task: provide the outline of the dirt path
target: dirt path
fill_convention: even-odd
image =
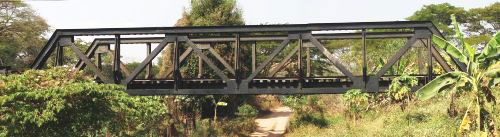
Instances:
[[[291,109],[287,107],[280,107],[275,109],[271,111],[271,113],[262,117],[257,118],[255,121],[257,122],[258,128],[257,126],[257,131],[251,134],[252,137],[281,137],[286,131],[287,125],[288,127],[289,118],[292,113]]]

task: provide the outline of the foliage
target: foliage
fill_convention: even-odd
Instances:
[[[157,123],[157,119],[164,116],[166,111],[157,97],[131,97],[124,93],[121,86],[106,84],[98,84],[90,80],[90,78],[83,76],[81,72],[59,67],[47,70],[30,70],[18,75],[0,76],[0,136],[101,136],[108,133],[112,135],[121,136],[141,136],[146,134],[159,132],[158,128],[163,123]]]
[[[6,65],[13,66],[17,68],[21,68],[24,67],[33,61],[45,40],[42,36],[44,33],[48,31],[49,27],[45,20],[36,14],[34,10],[31,9],[31,7],[22,1],[0,0],[0,60]]]
[[[285,96],[280,100],[282,100],[284,105],[289,107],[295,111],[295,112],[300,113],[318,112],[322,113],[324,108],[323,103],[320,99],[320,97],[318,96],[314,96],[296,95],[288,95],[290,96]]]
[[[352,137],[363,136],[411,136],[442,137],[453,136],[457,133],[456,129],[460,123],[461,118],[449,118],[444,112],[448,105],[447,102],[450,101],[446,98],[436,98],[435,100],[423,102],[416,102],[409,104],[405,112],[401,111],[398,104],[390,104],[382,106],[379,106],[371,111],[366,112],[361,118],[354,120],[343,114],[343,112],[331,111],[327,114],[326,113],[324,122],[328,123],[326,127],[322,127],[311,124],[303,124],[296,127],[293,126],[296,121],[292,119],[289,132],[284,136],[291,137],[343,137],[348,136]],[[335,104],[329,104],[330,107],[335,107]],[[342,100],[340,103],[344,103]]]
[[[477,45],[484,45],[488,43],[488,39],[499,30],[500,26],[498,20],[499,15],[500,17],[500,2],[496,2],[492,4],[485,7],[479,8],[473,8],[468,10],[464,10],[464,8],[454,6],[448,3],[426,5],[421,9],[417,11],[411,16],[406,18],[407,20],[420,21],[432,21],[436,26],[440,30],[441,30],[446,37],[451,37],[456,32],[448,26],[452,25],[452,21],[449,17],[453,14],[457,16],[457,22],[463,22],[462,27],[463,25],[466,29],[462,31],[471,37],[466,38],[464,39],[470,43],[468,44]]]
[[[476,54],[476,49],[474,48],[464,41],[464,36],[460,33],[459,26],[452,14],[451,20],[452,19],[455,29],[457,41],[459,46],[457,46],[450,41],[447,41],[442,38],[437,36],[433,36],[433,41],[438,48],[442,49],[452,56],[456,58],[462,63],[466,64],[467,70],[466,72],[450,72],[438,77],[417,91],[417,98],[424,100],[428,99],[443,91],[447,91],[452,94],[459,93],[463,91],[470,92],[469,96],[472,100],[473,107],[469,107],[463,119],[464,123],[461,125],[470,125],[474,127],[470,129],[480,129],[483,133],[481,134],[495,134],[494,123],[496,123],[491,115],[486,115],[493,110],[484,103],[490,103],[494,107],[496,104],[495,98],[492,92],[494,88],[498,85],[499,80],[500,69],[498,69],[500,65],[498,61],[500,57],[498,46],[500,42],[500,35],[498,32],[484,48],[480,53]],[[468,112],[475,112],[477,120],[474,122],[468,120],[471,114]],[[463,131],[463,127],[458,130]],[[460,45],[461,49],[458,48]]]
[[[387,94],[393,102],[401,103],[401,109],[404,110],[406,102],[407,103],[409,103],[412,98],[411,93],[411,88],[417,85],[419,80],[415,77],[404,74],[400,76],[395,78],[394,78],[389,86],[389,89],[387,90]]]
[[[360,90],[356,89],[354,90],[350,90],[345,93],[344,94],[342,97],[343,101],[347,104],[345,104],[348,109],[346,110],[346,114],[350,117],[356,119],[360,117],[359,113],[367,110],[368,108],[369,101],[369,97],[367,93],[364,93]]]
[[[258,113],[259,113],[257,109],[256,110],[253,106],[246,104],[244,104],[238,107],[238,112],[236,114],[237,116],[249,118],[253,118],[257,117]]]

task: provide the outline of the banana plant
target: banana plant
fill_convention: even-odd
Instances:
[[[455,29],[456,45],[452,42],[435,35],[433,36],[432,40],[435,45],[446,52],[450,55],[466,65],[467,69],[465,72],[457,71],[449,72],[437,77],[420,89],[416,91],[416,98],[420,100],[427,100],[439,94],[447,93],[452,95],[464,92],[469,92],[469,96],[472,100],[464,116],[459,129],[459,134],[465,134],[466,129],[470,131],[479,129],[481,136],[492,134],[494,135],[496,131],[494,126],[495,122],[493,117],[497,117],[499,116],[491,115],[487,105],[492,106],[492,111],[494,111],[496,102],[495,98],[492,92],[498,92],[500,77],[500,61],[499,63],[500,56],[498,46],[500,42],[500,34],[497,32],[489,42],[485,46],[482,51],[476,54],[476,49],[464,41],[464,37],[460,31],[458,23],[457,23],[454,15],[451,15],[452,23]]]

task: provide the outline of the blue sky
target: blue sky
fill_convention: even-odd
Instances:
[[[494,0],[238,0],[238,7],[242,10],[244,19],[247,24],[278,23],[289,23],[293,24],[306,23],[354,22],[381,21],[392,21],[403,20],[418,10],[424,5],[435,4],[447,2],[458,7],[470,8],[483,7],[498,1]],[[189,8],[190,0],[64,0],[62,1],[28,1],[32,8],[36,10],[39,15],[46,19],[52,29],[71,28],[91,28],[114,27],[151,27],[172,26],[181,16],[182,12],[185,8]],[[145,57],[144,48],[139,46],[130,46],[123,49],[133,53],[122,58],[125,62],[140,61]]]

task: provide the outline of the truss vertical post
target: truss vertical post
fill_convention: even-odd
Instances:
[[[177,91],[180,87],[180,79],[179,56],[179,44],[178,37],[175,37],[173,50],[174,50],[173,64],[174,66],[173,76],[174,80],[174,90]]]
[[[310,53],[310,49],[308,46],[306,49],[306,77],[310,77],[311,73],[311,60]]]
[[[298,48],[299,46],[298,51],[298,75],[299,79],[298,88],[301,89],[302,89],[303,85],[303,72],[302,65],[303,67],[302,63],[303,65],[302,58],[302,54],[303,42],[302,35],[299,35],[298,40]]]
[[[363,52],[362,50],[363,58],[363,64],[362,73],[364,86],[366,89],[367,77],[367,68],[366,51],[366,29],[362,29],[362,40]]]
[[[152,68],[152,63],[148,63],[146,70],[145,80],[146,79],[147,79],[151,78],[152,74],[151,76]],[[146,43],[146,56],[149,56],[151,53],[151,43]]]
[[[56,66],[60,66],[63,65],[64,50],[63,45],[59,44],[57,44],[56,59]]]
[[[256,42],[255,42],[253,43],[252,44],[252,54],[251,52],[252,56],[251,54],[252,58],[252,73],[255,72],[256,68]]]
[[[197,77],[200,78],[202,78],[203,74],[203,60],[199,55],[198,60],[198,73]]]
[[[417,58],[418,70],[418,74],[423,74],[423,66],[424,68],[422,60],[422,54],[421,56],[422,52],[422,47],[418,47],[416,48],[417,52],[417,56],[416,60]]]
[[[97,57],[96,61],[97,67],[99,70],[102,70],[102,54],[105,54],[103,53],[97,53]]]
[[[235,37],[236,38],[235,45],[235,79],[237,84],[239,85],[241,82],[241,66],[240,62],[241,56],[240,58],[241,50],[240,35],[238,32]],[[236,88],[238,88],[237,86]]]
[[[102,54],[104,53],[97,53],[96,62],[96,63],[98,70],[102,70]],[[101,78],[100,80],[98,76],[97,78],[97,74],[95,77],[97,81],[101,81]]]
[[[120,62],[121,64],[120,57],[120,47],[121,49],[120,42],[120,35],[115,35],[115,47],[114,54],[113,71],[113,77],[116,84],[117,84],[121,83],[122,75],[121,77],[120,66]]]
[[[433,79],[432,76],[433,78],[433,71],[432,56],[432,45],[431,38],[427,38],[426,41],[428,49],[428,59],[429,57],[428,62],[428,79],[429,81]]]

